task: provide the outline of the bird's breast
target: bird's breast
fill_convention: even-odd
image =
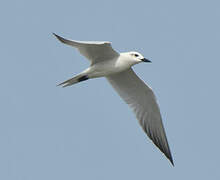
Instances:
[[[131,67],[130,65],[129,65],[124,61],[118,58],[119,59],[116,59],[100,62],[96,64],[95,64],[90,67],[91,71],[90,77],[94,78],[97,77],[101,77],[110,75],[118,73],[123,71]]]

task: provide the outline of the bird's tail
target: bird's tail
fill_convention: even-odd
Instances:
[[[60,86],[65,87],[70,86],[79,82],[84,81],[89,79],[88,75],[82,74],[80,74],[76,76],[61,83],[56,86]]]

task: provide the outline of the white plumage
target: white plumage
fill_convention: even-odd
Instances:
[[[123,100],[131,107],[135,114],[141,126],[148,136],[153,142],[166,156],[170,161],[173,165],[173,161],[164,129],[160,112],[156,99],[153,92],[151,88],[146,85],[135,73],[132,69],[132,66],[141,62],[150,62],[149,60],[143,57],[140,53],[136,52],[117,53],[111,46],[110,42],[84,41],[78,41],[68,40],[54,34],[60,41],[66,44],[74,47],[78,49],[80,53],[88,59],[91,63],[90,67],[84,71],[72,78],[66,81],[59,84],[64,87],[69,86],[82,81],[93,78],[102,77],[106,77],[107,79]]]

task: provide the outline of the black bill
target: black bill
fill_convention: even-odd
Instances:
[[[151,62],[151,61],[145,58],[141,59],[143,62]]]

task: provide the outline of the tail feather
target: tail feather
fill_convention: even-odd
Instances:
[[[80,74],[63,82],[57,85],[58,86],[60,86],[65,87],[70,86],[79,82],[84,81],[88,79],[89,79],[87,75],[84,75]]]

